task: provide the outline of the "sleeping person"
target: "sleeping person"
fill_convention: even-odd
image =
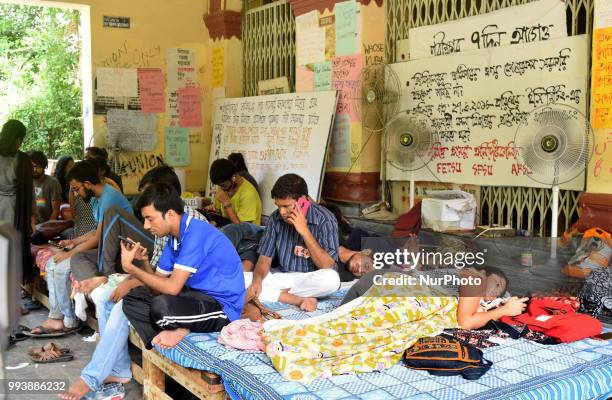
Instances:
[[[389,368],[399,362],[405,350],[422,337],[436,336],[446,329],[459,327],[473,329],[481,327],[491,320],[520,314],[525,310],[527,298],[507,298],[503,304],[495,300],[506,292],[508,281],[503,272],[497,269],[451,268],[428,271],[375,270],[363,276],[347,293],[340,307],[326,314],[304,320],[272,320],[264,323],[264,335],[266,351],[276,369],[287,379],[307,382],[317,378],[353,372],[369,372]],[[440,285],[440,281],[451,283]]]

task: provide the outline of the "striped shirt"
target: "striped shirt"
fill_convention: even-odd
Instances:
[[[151,258],[150,263],[155,268],[159,266],[159,260],[161,256],[163,249],[166,244],[168,240],[169,236],[155,236],[154,246],[153,253]],[[192,217],[204,221],[208,220],[199,212],[195,209],[188,206],[184,206],[184,211],[187,215]]]
[[[306,247],[304,240],[294,227],[283,220],[277,209],[268,218],[265,230],[259,246],[258,253],[276,260],[278,264],[273,266],[278,268],[283,272],[311,272],[318,269],[310,257],[306,258],[295,254],[296,246]],[[338,226],[337,220],[329,210],[317,204],[311,204],[306,215],[308,228],[318,243],[337,263],[339,243]],[[337,270],[336,263],[333,268]]]

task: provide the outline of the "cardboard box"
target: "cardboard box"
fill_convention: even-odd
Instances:
[[[443,190],[441,191],[427,191],[427,197],[422,200],[421,214],[422,220],[422,226],[440,232],[462,230],[473,230],[475,223],[477,204],[473,195],[464,191],[454,190]]]

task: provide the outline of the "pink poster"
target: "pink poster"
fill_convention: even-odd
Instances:
[[[138,71],[138,77],[140,92],[141,107],[143,112],[148,113],[165,113],[164,90],[164,78],[161,69],[157,68],[140,68]]]
[[[332,58],[332,88],[339,91],[339,95],[336,112],[338,114],[348,114],[351,122],[359,122],[359,111],[356,107],[357,99],[361,96],[360,79],[363,61],[361,54],[352,55],[336,57]]]
[[[199,87],[185,87],[178,89],[178,99],[179,121],[179,127],[201,127],[202,125],[201,93]]]
[[[314,72],[306,66],[298,66],[296,73],[296,81],[295,85],[296,89],[296,92],[308,92],[313,91],[314,87]]]

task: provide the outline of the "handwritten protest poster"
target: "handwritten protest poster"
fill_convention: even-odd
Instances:
[[[592,57],[591,102],[591,122],[594,128],[595,141],[593,155],[589,164],[587,176],[587,192],[612,194],[612,4],[605,0],[596,0],[594,7],[594,16],[595,28],[593,32]]]
[[[546,41],[567,36],[565,2],[557,0],[539,0],[526,4],[504,8],[488,13],[447,22],[441,24],[429,25],[409,30],[409,54],[412,59],[453,54],[465,51],[484,49],[501,46],[526,44],[539,41]]]
[[[331,161],[331,165],[336,168],[349,168],[351,164],[351,129],[352,125],[347,114],[340,114],[335,117],[331,145],[332,152]]]
[[[337,114],[348,114],[350,121],[355,122],[359,121],[359,112],[356,98],[361,96],[359,85],[363,59],[361,54],[337,57],[332,59],[332,88],[339,91],[339,96],[337,106]]]
[[[109,143],[113,146],[117,146],[123,151],[135,151],[139,152],[146,151],[153,151],[157,141],[157,118],[155,114],[147,114],[140,111],[115,109],[110,109],[107,114],[107,123],[109,135]]]
[[[314,64],[314,91],[325,91],[332,90],[332,67],[330,61],[326,61],[326,62]]]
[[[214,105],[210,157],[210,162],[234,152],[242,152],[250,172],[258,182],[262,193],[269,193],[278,177],[287,173],[298,173],[306,180],[310,195],[315,199],[319,198],[324,168],[335,109],[336,93],[332,91],[321,92],[293,93],[241,98],[227,98],[216,101]],[[262,199],[263,215],[270,215],[276,208],[273,199],[265,195]],[[214,186],[208,185],[207,196],[211,195]]]
[[[308,92],[313,91],[314,85],[314,75],[313,70],[306,66],[298,66],[296,69],[296,82],[295,84],[296,88],[296,92]]]
[[[331,60],[336,54],[336,36],[335,17],[333,13],[329,15],[323,15],[319,17],[319,26],[325,30],[325,60]]]
[[[593,34],[592,89],[593,125],[594,129],[605,128],[612,128],[612,27],[608,28],[596,29]]]
[[[585,35],[581,35],[518,46],[508,46],[439,57],[424,58],[391,65],[404,89],[400,102],[400,108],[427,116],[437,136],[428,158],[430,162],[427,167],[414,172],[414,179],[418,180],[463,183],[478,182],[483,185],[507,185],[533,187],[548,186],[529,177],[532,173],[529,166],[520,162],[519,152],[525,143],[514,143],[517,128],[527,115],[539,107],[554,104],[566,104],[585,114],[587,101],[587,60],[588,42]],[[561,185],[563,189],[584,190],[584,175]],[[392,180],[407,180],[407,172],[388,166],[388,177]]]
[[[325,61],[325,29],[319,26],[317,9],[310,12],[299,16],[295,17],[296,47],[296,60],[298,66]]]
[[[258,82],[258,95],[265,95],[276,94],[289,93],[291,92],[288,78],[285,76],[281,76],[283,77],[279,77],[267,80],[262,80]]]
[[[594,7],[594,17],[593,15],[594,23],[594,28],[597,29],[603,28],[612,27],[612,3],[608,0],[596,0]]]
[[[166,100],[166,125],[171,126],[179,126],[178,96],[178,90],[167,91]]]
[[[225,69],[224,56],[225,53],[223,48],[217,47],[212,49],[212,87],[219,87],[224,86],[224,73]]]
[[[335,29],[336,51],[336,56],[340,56],[353,54],[357,52],[357,46],[358,26],[357,26],[359,7],[357,2],[353,0],[347,0],[349,1],[340,2],[335,4]]]
[[[165,162],[170,166],[176,167],[181,166],[189,166],[191,163],[190,159],[189,132],[187,128],[175,127],[165,127]]]
[[[167,85],[168,89],[176,89],[188,86],[196,86],[198,81],[196,71],[196,62],[195,51],[183,48],[169,48],[166,53],[167,65]]]
[[[164,93],[164,78],[161,69],[157,68],[142,68],[138,70],[138,78],[140,89],[140,98],[142,111],[148,113],[161,113],[165,112]]]
[[[178,89],[178,100],[179,122],[179,127],[202,127],[201,96],[200,87],[187,87]]]
[[[96,90],[98,96],[119,97],[119,96],[128,97],[137,97],[138,95],[137,69],[115,68],[96,68],[97,85]]]

